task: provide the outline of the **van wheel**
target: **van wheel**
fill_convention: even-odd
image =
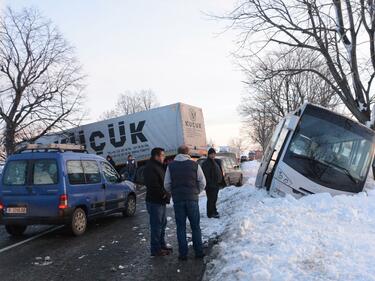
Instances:
[[[22,236],[24,233],[27,227],[26,225],[5,225],[6,230],[10,235],[15,236]]]
[[[237,187],[241,187],[243,184],[243,176],[242,174],[238,183],[237,182]]]
[[[125,210],[123,212],[123,216],[128,217],[134,216],[134,215],[136,211],[136,199],[134,195],[129,195],[127,199],[126,206],[125,205]]]
[[[85,212],[82,208],[78,208],[73,212],[70,225],[70,229],[72,233],[74,236],[78,236],[82,235],[86,231],[87,225],[87,217]]]

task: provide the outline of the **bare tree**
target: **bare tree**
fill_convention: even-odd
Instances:
[[[81,68],[74,55],[73,49],[65,40],[61,34],[51,22],[42,17],[38,11],[33,9],[23,9],[20,13],[8,8],[0,19],[0,128],[3,133],[2,141],[7,155],[13,153],[18,142],[25,141],[33,141],[50,131],[56,129],[61,129],[72,124],[79,119],[77,114],[81,99],[82,81]]]
[[[326,81],[356,119],[363,123],[367,123],[370,119],[371,114],[370,105],[373,97],[371,88],[375,73],[375,0],[344,1],[334,0],[240,0],[236,8],[224,18],[231,20],[234,28],[239,29],[241,33],[239,43],[246,56],[261,56],[263,52],[279,46],[286,47],[291,51],[302,48],[308,50],[315,56],[323,60],[330,74],[328,78],[320,69],[296,66],[278,70],[290,73],[310,72]]]
[[[150,90],[141,90],[136,92],[132,92],[128,91],[126,93],[119,95],[115,108],[107,111],[102,114],[99,118],[101,120],[117,117],[123,115],[127,115],[132,114],[143,111],[149,110],[158,106],[159,104],[157,97],[153,91],[149,89]]]
[[[293,52],[285,51],[273,52],[265,59],[251,68],[243,67],[247,77],[248,92],[243,98],[239,110],[252,139],[264,149],[270,139],[273,129],[281,118],[307,101],[333,109],[340,105],[340,100],[325,79],[321,79],[316,73],[307,72],[291,73],[278,70],[288,68],[313,68],[324,73],[328,80],[330,74],[319,59],[313,56],[312,53],[303,49],[298,49]]]
[[[229,143],[230,146],[236,149],[237,153],[236,152],[238,159],[244,151],[248,148],[248,146],[244,138],[240,137],[235,137],[237,138],[232,138]]]
[[[272,135],[276,123],[272,121],[274,117],[270,114],[268,106],[265,104],[254,103],[252,106],[250,103],[241,108],[241,113],[244,117],[244,123],[245,129],[252,140],[254,142],[260,145],[263,151],[265,151],[267,145]]]

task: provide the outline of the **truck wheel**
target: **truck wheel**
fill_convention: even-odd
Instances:
[[[22,236],[25,231],[27,227],[26,225],[5,225],[6,230],[10,235],[15,236]]]
[[[236,186],[239,187],[241,187],[243,184],[243,175],[241,175],[240,179]]]
[[[123,216],[128,217],[134,216],[134,215],[136,211],[136,199],[134,195],[129,195],[127,199],[126,206],[125,205],[125,210],[123,212]]]
[[[81,208],[76,208],[72,215],[71,222],[69,226],[71,231],[74,236],[78,236],[82,235],[86,231],[87,225],[87,217],[85,211]]]

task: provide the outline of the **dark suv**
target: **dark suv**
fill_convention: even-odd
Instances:
[[[242,186],[243,184],[243,174],[239,164],[238,163],[233,157],[229,156],[221,155],[217,155],[216,158],[220,164],[221,168],[222,169],[225,182],[225,186],[235,185],[236,186]],[[204,161],[208,158],[204,157],[206,158],[201,158],[197,161],[199,165],[202,165]]]

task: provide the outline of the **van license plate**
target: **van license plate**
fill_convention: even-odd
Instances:
[[[10,207],[6,209],[6,212],[9,214],[26,214],[27,212],[26,207]]]

